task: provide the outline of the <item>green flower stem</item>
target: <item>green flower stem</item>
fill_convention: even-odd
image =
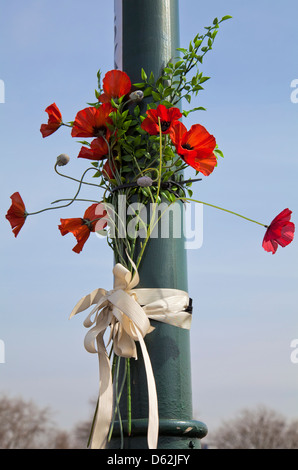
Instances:
[[[116,180],[118,185],[119,185],[122,183],[120,174],[119,173],[116,163],[114,164],[113,160],[112,150],[110,145],[105,136],[102,136],[104,140],[108,147],[108,159],[111,171],[112,171],[113,175]],[[113,167],[113,163],[114,165],[114,169]]]
[[[34,215],[50,210],[52,210],[66,207],[72,204],[76,199],[81,189],[85,175],[89,170],[93,170],[96,169],[93,167],[89,167],[91,168],[86,169],[82,176],[80,181],[79,182],[79,186],[77,191],[74,197],[66,204],[59,206],[51,207],[40,210],[35,212],[29,213],[26,214],[29,215]]]
[[[136,263],[136,267],[138,268],[142,259],[143,255],[151,234],[152,232],[152,220],[154,220],[155,216],[156,208],[158,201],[160,191],[161,183],[162,158],[162,135],[160,119],[158,116],[159,129],[160,147],[159,169],[159,176],[155,202],[152,213],[152,217],[147,230],[147,234],[146,238],[144,242],[141,246],[141,250]]]
[[[198,61],[197,58],[197,53],[200,48],[201,48],[204,41],[208,36],[209,38],[208,34],[213,30],[218,28],[218,26],[222,21],[221,19],[217,24],[209,28],[208,29],[207,33],[199,38],[201,42],[199,46],[195,48],[194,53],[194,54],[187,58],[185,62],[186,66],[184,73],[180,76],[180,80],[174,94],[172,94],[170,100],[173,104],[174,105],[178,103],[182,97],[177,98],[175,101],[174,97],[178,95],[179,97],[179,91],[180,93],[183,89],[185,85],[184,79],[189,72],[196,66]],[[203,59],[203,58],[212,47],[213,46],[207,46],[205,51],[201,54],[201,64]]]
[[[93,432],[95,421],[98,409],[99,400],[97,398],[97,401],[95,411],[93,417],[90,431],[87,444],[87,446],[88,448],[91,442],[91,439]]]
[[[112,380],[114,379],[115,369],[118,356],[117,357],[115,353],[113,356],[112,367],[111,374],[112,372]]]
[[[233,211],[231,211],[227,209],[208,203],[190,198],[186,198],[182,197],[180,198],[175,199],[178,200],[184,200],[199,203],[212,207],[237,216],[249,221],[257,224],[267,228],[268,226],[253,219],[251,219]]]
[[[128,238],[121,238],[117,236],[115,236],[112,243],[116,249],[115,251],[114,249],[116,256],[116,261],[118,262],[122,261],[121,262],[125,267],[127,264],[123,256],[123,244],[130,253],[131,251],[131,247],[127,239]],[[109,220],[118,234],[119,231],[118,224],[117,225],[114,219],[110,217],[109,216]],[[126,228],[124,224],[124,223],[115,210],[113,215],[117,216],[118,220],[122,226],[122,227],[125,231]],[[112,200],[112,207],[116,207],[116,202],[117,198],[114,196]]]
[[[159,175],[157,191],[156,198],[156,203],[157,203],[160,191],[161,183],[161,179],[162,161],[162,139],[161,122],[160,117],[158,117],[159,131],[160,146],[160,150],[159,169]]]
[[[92,186],[100,187],[99,185],[94,183],[90,183],[82,181],[82,179],[80,180],[77,179],[61,173],[57,170],[57,164],[56,162],[54,169],[55,171],[58,175],[68,179],[70,179],[77,182]],[[91,167],[87,170],[92,169],[99,171],[98,170],[96,167]]]
[[[139,165],[135,155],[134,156],[134,152],[132,155],[134,160],[134,162],[136,165],[137,169],[139,172],[140,175],[142,173],[142,171]]]
[[[237,216],[249,221],[257,224],[262,226],[268,229],[268,225],[259,222],[253,219],[244,216],[240,214],[218,206],[208,203],[190,198],[180,197],[181,198],[176,198],[175,201],[171,202],[165,210],[164,210],[155,223],[151,226],[151,231],[149,226],[146,239],[142,246],[141,252],[138,259],[136,264],[137,268],[139,267],[140,263],[150,236],[150,235],[162,217],[173,203],[178,200],[189,201],[203,204],[223,211]]]
[[[127,358],[126,360],[127,372],[127,404],[128,424],[128,436],[132,435],[131,434],[131,417],[132,419],[131,410],[131,385],[130,366],[130,358]]]
[[[96,200],[84,199],[76,198],[76,201],[84,202],[99,203],[101,202]],[[67,199],[60,199],[52,202],[51,204],[54,204],[65,201],[71,201],[74,199],[69,199],[69,198]]]
[[[145,168],[138,176],[139,178],[139,175],[143,175],[145,173],[150,171],[151,173],[152,171],[156,173],[157,177],[152,181],[157,181],[159,176],[159,172],[157,168],[149,167]]]
[[[155,163],[160,159],[156,158],[152,159],[154,160],[150,160],[150,162],[147,167],[145,167],[142,171],[142,173],[144,173],[148,170],[147,169],[151,167],[152,168]],[[156,172],[158,171],[156,168]]]
[[[122,420],[120,412],[120,408],[119,405],[124,386],[125,382],[126,382],[127,368],[127,362],[126,360],[126,365],[122,382],[119,390],[119,381],[120,363],[121,357],[117,356],[116,357],[116,363],[117,361],[116,367],[115,388],[116,396],[116,400],[114,414],[111,425],[110,430],[108,437],[108,441],[110,441],[112,436],[114,425],[116,414],[118,414],[120,428],[121,440],[121,450],[123,447],[123,431]]]

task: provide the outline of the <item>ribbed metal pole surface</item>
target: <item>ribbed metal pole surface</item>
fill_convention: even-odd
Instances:
[[[158,322],[150,321],[156,330],[146,336],[145,340],[153,368],[157,388],[160,424],[158,449],[179,449],[200,448],[200,439],[208,433],[204,423],[192,420],[192,403],[190,349],[190,335],[188,330]],[[158,77],[164,65],[177,54],[176,49],[179,45],[179,33],[178,0],[115,0],[115,66],[123,70],[130,76],[132,83],[141,81],[141,67],[150,75],[151,70]],[[183,236],[175,238],[173,225],[168,238],[151,238],[139,269],[140,281],[138,287],[155,288],[173,288],[188,291],[187,274],[187,259]],[[131,359],[132,415],[132,435],[124,438],[124,449],[147,449],[147,439],[148,397],[145,370],[141,352],[138,348],[138,360]],[[109,448],[119,448],[120,442],[116,426]],[[126,397],[124,392],[121,404],[121,414],[124,420],[126,416]],[[181,220],[173,222],[182,224],[183,216],[183,207],[181,203]],[[124,433],[126,428],[124,422]]]

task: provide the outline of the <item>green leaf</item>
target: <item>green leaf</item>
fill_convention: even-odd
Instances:
[[[133,160],[133,158],[131,154],[124,154],[126,155],[122,155],[121,159],[126,162],[129,162]]]
[[[169,178],[173,175],[173,171],[170,170],[163,174],[163,181],[168,181]]]
[[[191,95],[187,94],[185,96],[184,94],[184,98],[188,101],[189,104],[191,101]]]
[[[147,188],[143,188],[142,186],[141,191],[142,192],[144,196],[149,197],[150,197],[150,193],[148,189]]]
[[[187,54],[188,50],[187,52],[187,49],[183,48],[177,48],[176,50],[183,53],[183,54]]]
[[[210,77],[203,77],[200,79],[200,83],[204,83],[206,81],[210,79]]]
[[[166,190],[162,191],[161,190],[160,194],[162,197],[168,200],[169,200],[169,192]]]
[[[76,141],[79,143],[83,145],[89,146],[89,148],[91,144],[89,143],[91,142],[84,141]]]
[[[139,158],[143,156],[146,152],[146,150],[144,149],[138,149],[135,153],[136,158]]]
[[[151,73],[148,81],[149,84],[153,85],[155,81],[154,75],[152,71]]]
[[[135,106],[134,110],[134,114],[137,118],[140,114],[140,109],[138,105],[136,106]]]
[[[175,202],[176,198],[174,194],[170,192],[169,193],[169,199],[171,202]]]
[[[164,87],[162,83],[159,83],[158,88],[159,93],[162,95],[164,90]]]
[[[150,86],[151,87],[147,87],[144,91],[144,97],[147,97],[152,95],[152,87]]]
[[[164,89],[163,93],[163,97],[165,98],[170,95],[171,95],[174,90],[174,88],[168,87]]]
[[[199,106],[201,107],[197,107],[191,110],[192,111],[202,111],[200,110],[206,111],[206,108]]]
[[[173,76],[176,76],[181,75],[182,71],[180,69],[176,69],[174,73],[173,72]]]
[[[154,91],[152,91],[152,96],[155,101],[160,101],[161,97],[160,94]]]
[[[179,61],[174,64],[175,69],[178,69],[183,63],[184,65],[184,61],[182,60]]]
[[[101,72],[99,69],[97,73],[98,89],[101,90]]]
[[[118,108],[119,107],[117,103],[115,102],[113,98],[111,98],[111,103],[113,107]]]
[[[164,150],[163,154],[165,154],[163,155],[169,157],[174,158],[175,156],[175,155],[172,149],[171,148],[167,146]]]
[[[227,19],[232,19],[233,17],[229,15],[224,16],[221,20],[222,21],[229,20]]]
[[[143,68],[141,70],[141,76],[142,80],[147,81],[147,75]]]
[[[224,158],[224,155],[222,151],[216,148],[216,149],[213,151],[221,157]]]
[[[121,142],[123,143],[121,144],[123,148],[128,154],[132,152],[133,151],[133,147],[132,146],[125,143],[125,142]]]
[[[121,172],[124,173],[131,173],[132,171],[131,167],[129,166],[125,167],[127,166],[123,166],[121,169]]]
[[[126,119],[128,115],[129,111],[130,110],[126,110],[124,111],[123,111],[121,116],[122,116],[123,119]]]
[[[141,82],[137,83],[132,84],[137,88],[139,89],[142,88],[143,88],[147,85],[145,83]]]
[[[187,117],[189,113],[196,111],[200,111],[201,110],[206,111],[206,108],[202,107],[198,107],[194,108],[190,110],[186,111],[185,109],[182,113],[185,117]]]

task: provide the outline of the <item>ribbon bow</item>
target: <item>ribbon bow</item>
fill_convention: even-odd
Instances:
[[[95,304],[95,306],[84,321],[84,326],[88,328],[92,327],[85,336],[84,345],[89,353],[98,353],[100,377],[98,410],[96,416],[91,442],[91,448],[105,448],[113,411],[113,394],[112,377],[110,363],[103,337],[107,328],[111,327],[110,340],[113,339],[113,347],[116,355],[127,358],[132,357],[137,359],[137,351],[135,341],[139,341],[143,356],[147,377],[149,405],[148,433],[147,437],[149,449],[156,449],[157,445],[159,424],[157,396],[153,372],[147,349],[143,338],[154,329],[150,324],[149,320],[144,310],[137,301],[136,291],[131,290],[140,282],[136,267],[133,263],[135,271],[134,275],[118,262],[113,268],[114,280],[114,288],[110,292],[103,289],[97,289],[81,299],[76,305],[71,313],[71,317]]]

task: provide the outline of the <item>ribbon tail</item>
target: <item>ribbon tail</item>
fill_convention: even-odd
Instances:
[[[112,377],[110,363],[103,339],[104,332],[97,336],[97,343],[99,363],[100,378],[99,395],[98,407],[97,411],[90,445],[91,449],[104,449],[106,445],[113,411],[113,392]]]
[[[156,386],[152,367],[147,348],[141,333],[138,328],[135,327],[138,338],[142,352],[145,366],[146,372],[148,391],[149,414],[148,423],[148,428],[147,437],[148,445],[149,449],[157,449],[159,426],[158,403],[157,397]]]

